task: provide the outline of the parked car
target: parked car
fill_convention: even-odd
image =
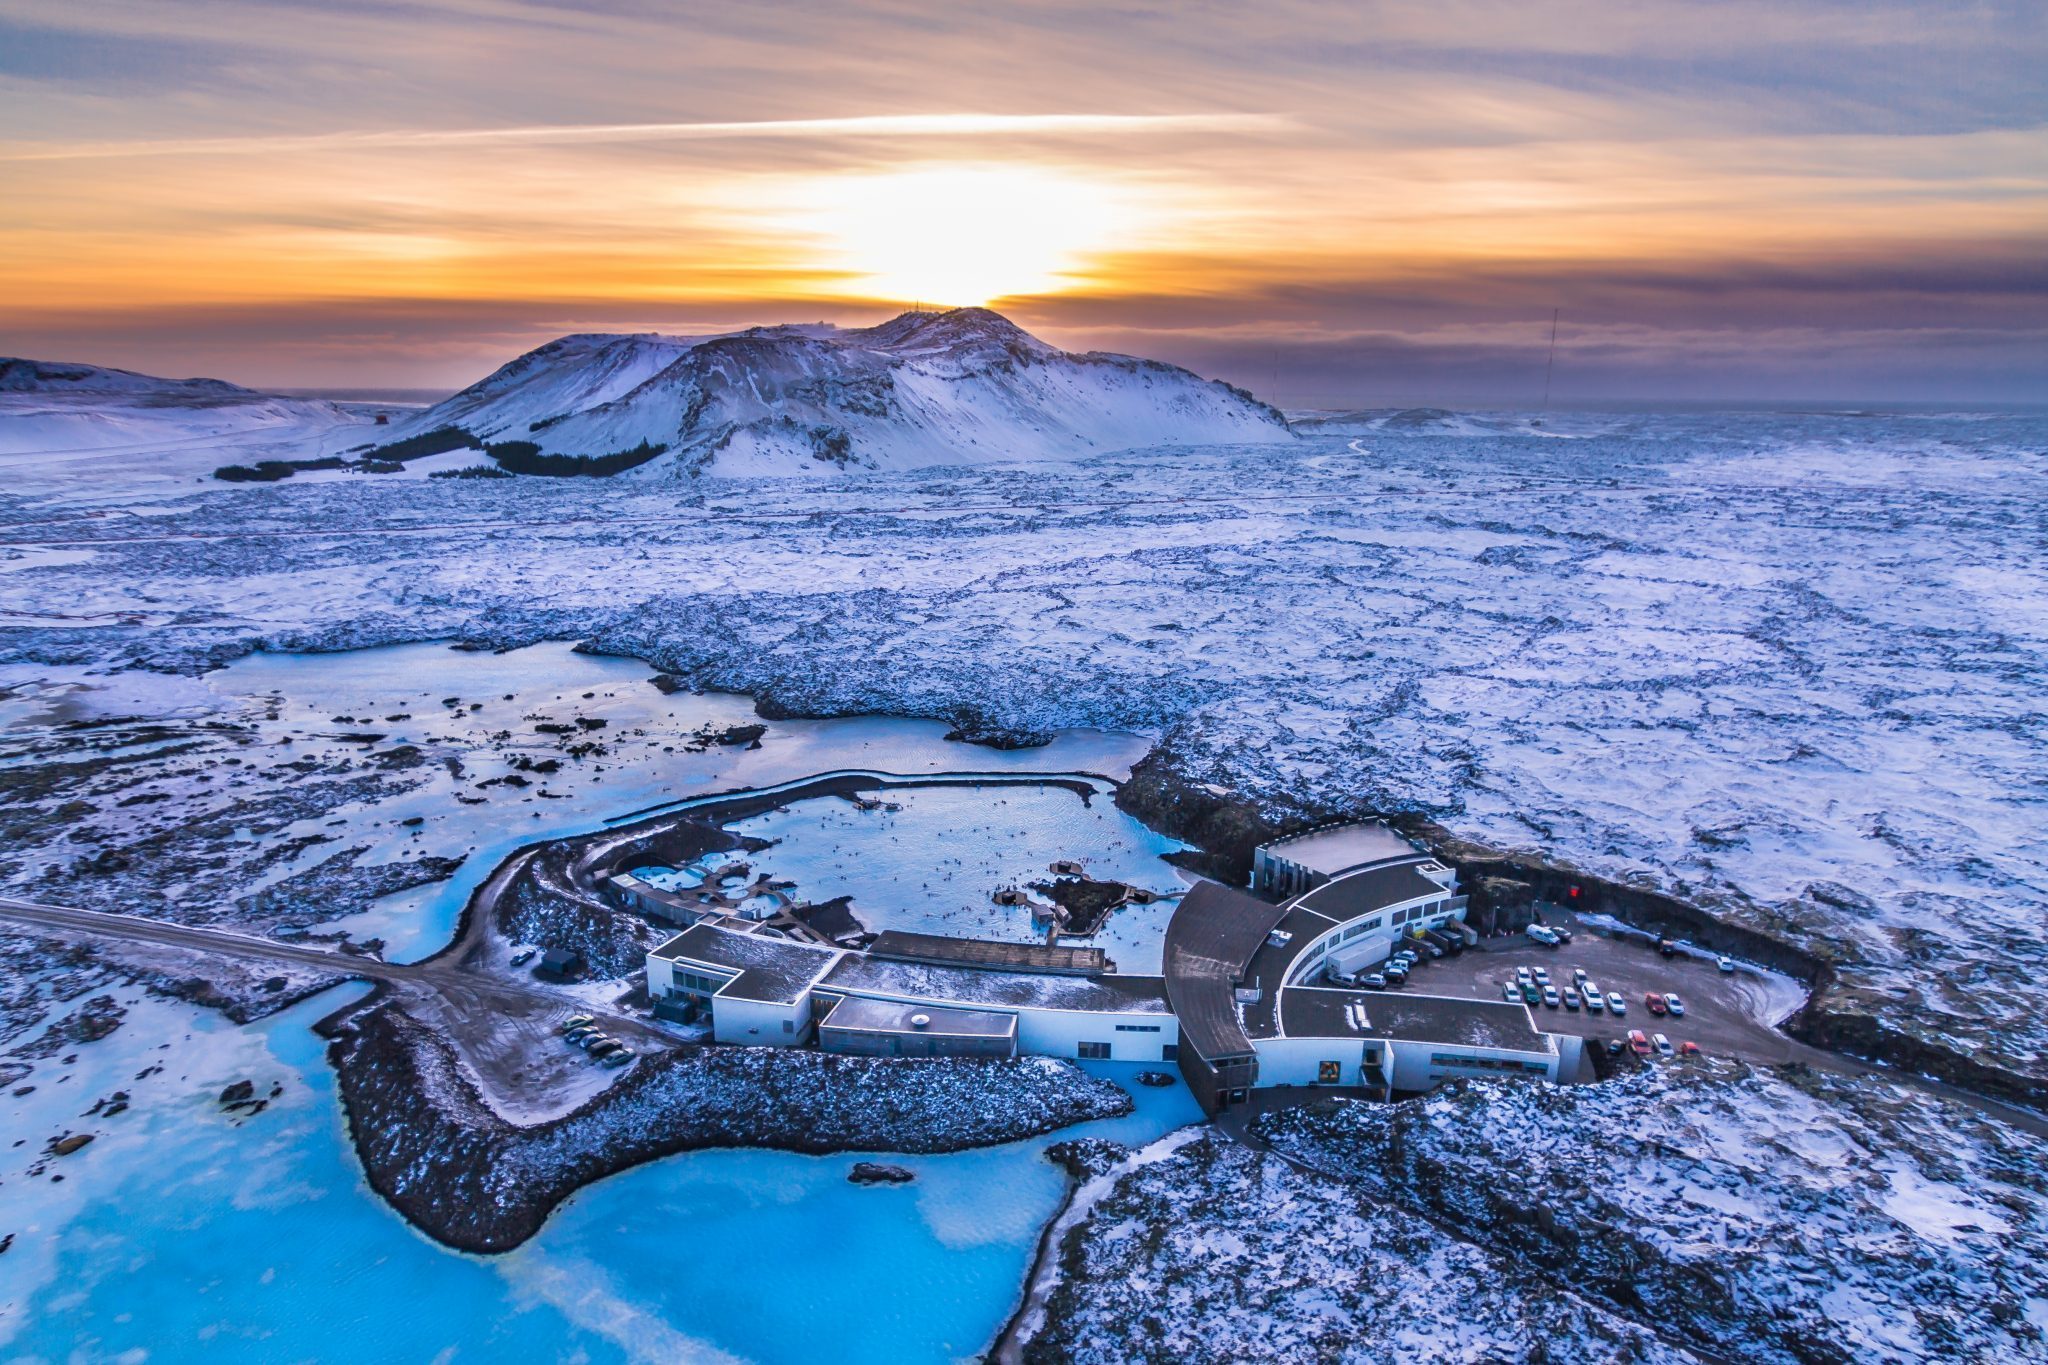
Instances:
[[[1603,994],[1595,982],[1589,979],[1579,981],[1579,987],[1582,993],[1591,997],[1602,998]]]
[[[1608,1009],[1614,1016],[1625,1016],[1627,1011],[1626,1002],[1618,992],[1609,992],[1606,999]]]
[[[1634,1029],[1629,1032],[1627,1039],[1629,1048],[1639,1056],[1648,1056],[1653,1048],[1649,1039],[1642,1030]]]
[[[1626,1049],[1626,1045],[1622,1039],[1609,1039],[1606,1045],[1606,1049],[1609,1055],[1619,1055]]]
[[[1574,967],[1572,973],[1575,984],[1585,982],[1588,975],[1587,971],[1581,967]]]
[[[1550,979],[1547,970],[1539,966],[1531,970],[1531,974],[1534,980],[1539,984],[1548,985]]]
[[[560,1031],[565,1033],[572,1029],[589,1026],[595,1022],[593,1017],[586,1014],[579,1014],[569,1017],[560,1027]]]
[[[1677,951],[1677,945],[1675,941],[1669,938],[1660,938],[1657,947],[1660,955],[1668,958],[1674,956]]]
[[[1564,1008],[1569,1011],[1577,1011],[1582,1007],[1579,993],[1574,987],[1566,987],[1562,993],[1562,1003]]]
[[[1604,1002],[1602,996],[1589,985],[1583,989],[1583,1000],[1586,1010],[1591,1013],[1601,1013],[1604,1008]]]
[[[1659,1055],[1668,1057],[1673,1055],[1673,1047],[1667,1037],[1661,1033],[1652,1034],[1651,1042]]]
[[[1560,1005],[1560,996],[1558,990],[1554,987],[1546,985],[1542,989],[1542,998],[1546,1007],[1554,1009]]]
[[[1548,946],[1556,946],[1558,941],[1553,933],[1547,926],[1532,923],[1525,930],[1526,936],[1535,942]]]
[[[580,1046],[588,1037],[598,1032],[594,1025],[586,1024],[565,1031],[563,1036],[566,1041]]]
[[[1717,966],[1720,972],[1728,974],[1735,972],[1735,964],[1731,958],[1724,955],[1717,958]]]
[[[536,955],[537,949],[529,947],[515,952],[510,959],[510,966],[521,966],[532,960]]]
[[[624,1045],[613,1039],[607,1038],[595,1044],[588,1051],[593,1058],[602,1059],[622,1049]]]
[[[1549,925],[1548,928],[1560,944],[1567,944],[1573,941],[1573,935],[1570,930],[1560,925]]]
[[[1665,993],[1664,1002],[1669,1014],[1674,1017],[1683,1017],[1686,1011],[1681,999],[1676,993]]]
[[[1384,974],[1375,972],[1366,975],[1361,979],[1361,983],[1366,990],[1384,990],[1387,986],[1387,980]]]
[[[1647,992],[1644,997],[1644,1005],[1653,1015],[1662,1016],[1667,1012],[1667,1006],[1663,996],[1655,992]]]
[[[1518,965],[1515,970],[1516,978],[1518,982],[1526,982],[1532,979],[1533,975],[1531,968],[1525,965]]]
[[[1519,986],[1510,982],[1503,987],[1504,1000],[1509,1003],[1520,1003],[1522,998]]]
[[[1522,992],[1524,1002],[1532,1007],[1542,1002],[1542,995],[1540,989],[1532,983],[1524,985]]]
[[[1686,1040],[1679,1045],[1679,1055],[1688,1058],[1698,1057],[1703,1053],[1697,1042]]]
[[[577,1041],[577,1045],[587,1052],[592,1050],[606,1043],[615,1041],[602,1032],[594,1031],[580,1037]]]
[[[625,1065],[635,1058],[637,1054],[630,1048],[622,1047],[603,1058],[603,1064],[608,1067],[617,1067]]]

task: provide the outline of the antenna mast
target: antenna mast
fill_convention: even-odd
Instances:
[[[1543,399],[1543,409],[1547,412],[1550,403],[1551,383],[1554,366],[1555,344],[1556,344],[1559,310],[1554,308],[1548,355],[1546,363],[1546,375]]]

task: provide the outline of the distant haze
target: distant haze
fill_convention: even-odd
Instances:
[[[1572,399],[2022,401],[2048,398],[2048,7],[2026,0],[1937,6],[1896,0],[1402,0],[1398,3],[1108,6],[1061,0],[989,8],[865,0],[729,7],[634,0],[420,0],[401,6],[255,0],[112,0],[65,8],[0,0],[0,352],[293,389],[453,391],[530,346],[571,331],[705,332],[787,320],[870,325],[910,304],[990,304],[1058,346],[1154,355],[1297,407]]]

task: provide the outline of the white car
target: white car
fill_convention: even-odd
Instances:
[[[1681,999],[1676,993],[1666,993],[1664,998],[1667,1009],[1670,1015],[1674,1017],[1683,1017],[1686,1011]]]
[[[1717,968],[1724,974],[1735,972],[1735,965],[1732,959],[1724,955],[1717,958]]]
[[[1583,991],[1583,1000],[1586,1010],[1590,1013],[1601,1013],[1605,1005],[1600,994],[1588,987]]]
[[[1517,986],[1513,984],[1503,986],[1504,1000],[1509,1003],[1522,1003],[1522,995]]]
[[[1673,1055],[1673,1047],[1667,1037],[1661,1033],[1655,1033],[1651,1039],[1652,1045],[1660,1056],[1668,1057]]]
[[[1526,965],[1516,966],[1515,973],[1518,982],[1526,982],[1532,979],[1532,973],[1530,968]]]
[[[1542,990],[1543,999],[1546,1006],[1554,1009],[1558,1007],[1560,1003],[1559,993],[1555,987],[1545,985]]]
[[[1532,970],[1533,979],[1540,985],[1545,985],[1549,984],[1549,974],[1546,969],[1539,966]]]
[[[1616,1016],[1622,1016],[1627,1014],[1626,1002],[1618,992],[1611,992],[1606,996],[1606,1001],[1609,1011]]]

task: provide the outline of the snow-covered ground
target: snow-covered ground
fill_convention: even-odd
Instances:
[[[1598,1085],[1547,1088],[1511,1081],[1467,1081],[1402,1105],[1336,1100],[1271,1115],[1253,1125],[1278,1155],[1245,1148],[1216,1133],[1171,1136],[1082,1185],[1059,1234],[1026,1360],[1685,1360],[1930,1362],[2048,1360],[2048,1196],[2031,1136],[1959,1105],[1877,1081],[1718,1063],[1668,1063]]]
[[[2048,576],[2038,511],[2048,490],[2048,424],[2038,418],[1724,414],[1555,416],[1579,439],[1382,434],[907,473],[837,472],[767,484],[705,477],[678,488],[580,480],[272,485],[170,502],[142,519],[83,516],[17,495],[5,505],[11,549],[41,558],[0,577],[1,651],[17,680],[43,669],[198,668],[252,647],[325,649],[457,635],[505,643],[577,637],[800,712],[968,716],[1025,729],[1090,725],[1163,733],[1192,774],[1281,807],[1429,810],[1460,832],[1713,900],[1830,958],[1886,1026],[2037,1071],[2045,1035],[2036,1010],[2048,885],[2042,696],[2048,689]]]
[[[1065,736],[1050,750],[967,749],[939,738],[950,727],[1038,732],[1083,725],[1158,737],[1183,773],[1283,812],[1426,810],[1455,831],[1700,899],[1836,963],[1838,995],[1891,1029],[2015,1073],[2041,1076],[2048,1031],[2037,1011],[2047,905],[2048,421],[2036,415],[1579,414],[1389,421],[1267,445],[1157,449],[1054,461],[677,481],[296,479],[276,485],[134,485],[55,465],[0,495],[0,883],[48,900],[212,918],[346,927],[420,953],[500,853],[531,834],[727,786],[756,786],[913,753],[912,768],[1124,772],[1146,740]],[[1985,1280],[1971,1239],[2039,1234],[2017,1167],[1986,1165],[1975,1137],[1956,1176],[1937,1166],[1956,1127],[1917,1116],[1881,1127],[1900,1154],[1858,1169],[1932,1280],[1871,1280],[1908,1310]],[[1488,1293],[1471,1313],[1369,1319],[1392,1346],[1531,1353],[1560,1330],[1615,1351],[1647,1329],[1571,1288],[1527,1306]],[[1328,1218],[1316,1227],[1331,1275],[1358,1256],[1415,1289],[1500,1269],[1498,1252],[1368,1207],[1363,1243]],[[1868,1125],[1872,1091],[1833,1081],[1788,1095],[1676,1097],[1711,1117],[1748,1103],[1790,1130]],[[1276,1254],[1222,1205],[1211,1233],[1188,1221],[1221,1286]],[[1708,1124],[1694,1145],[1735,1165],[1803,1171],[1811,1154],[1774,1154],[1759,1128]],[[1229,1176],[1276,1208],[1308,1209],[1311,1177],[1264,1166]],[[762,751],[690,746],[694,731],[752,719],[745,693],[774,716]],[[1633,1117],[1553,1128],[1558,1161],[1592,1159]],[[499,656],[393,644],[455,638],[501,647],[586,639],[613,659],[547,649]],[[460,871],[423,893],[414,865],[468,853]],[[1351,1324],[1364,1301],[1319,1299],[1315,1273],[1293,1288]],[[1848,1346],[1913,1358],[1868,1326]],[[656,692],[642,658],[701,694]],[[247,456],[195,447],[176,458],[209,465]],[[1882,1322],[1869,1297],[1839,1306],[1855,1322]],[[788,714],[931,717],[832,724]],[[1861,1194],[1844,1207],[1859,1238],[1873,1216]],[[1321,1337],[1238,1337],[1250,1352]],[[1449,1335],[1464,1320],[1506,1335]]]
[[[102,367],[0,359],[0,477],[10,491],[119,507],[124,514],[145,516],[155,509],[135,506],[153,497],[211,484],[215,468],[267,459],[316,459],[372,438],[378,408],[319,400],[267,395],[215,380],[173,380]]]

